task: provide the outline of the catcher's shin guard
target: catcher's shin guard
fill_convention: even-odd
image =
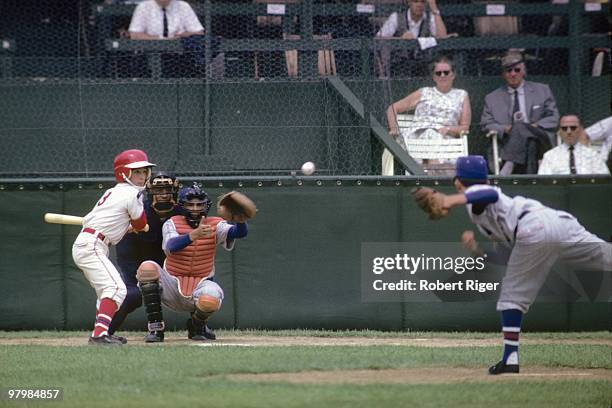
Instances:
[[[161,304],[161,289],[158,282],[148,282],[140,284],[140,287],[146,311],[148,323],[148,330],[151,332],[163,332],[165,327],[163,319]],[[163,335],[161,340],[163,342]]]
[[[153,262],[149,261],[145,261],[139,267],[137,271],[137,278],[139,282],[144,304],[146,311],[148,323],[148,328],[150,335],[144,340],[147,342],[163,342],[163,332],[165,327],[163,319],[161,304],[161,288],[159,284],[160,273],[157,265]]]

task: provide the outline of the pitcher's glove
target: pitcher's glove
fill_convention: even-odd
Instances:
[[[255,217],[257,210],[253,201],[245,195],[236,191],[231,191],[231,192],[224,194],[218,198],[217,207],[217,215],[226,220],[232,222],[244,222],[246,219]]]
[[[444,207],[444,199],[445,195],[431,188],[423,187],[416,187],[411,192],[417,204],[422,210],[428,214],[431,220],[438,220],[447,216],[449,212],[449,209]]]

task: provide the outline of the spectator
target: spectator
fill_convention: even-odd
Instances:
[[[401,39],[412,40],[425,37],[446,38],[447,34],[446,28],[435,0],[411,0],[407,0],[408,9],[404,11],[392,13],[387,19],[375,36],[382,39]],[[431,59],[430,54],[419,49],[412,52],[404,52],[400,54],[397,66],[410,67],[412,72],[424,60]],[[380,49],[380,55],[377,54],[379,76],[387,78],[391,75],[390,69],[391,51],[389,47],[382,45]]]
[[[595,150],[578,142],[583,131],[580,120],[576,114],[568,114],[561,117],[560,121],[559,132],[563,141],[560,145],[545,153],[539,169],[538,174],[542,175],[595,174],[610,174],[608,169],[605,163]]]
[[[107,17],[112,26],[111,30],[113,38],[130,38],[129,27],[130,19],[128,16],[120,15],[115,15],[117,16]],[[103,4],[108,6],[113,5],[136,5],[147,0],[104,0]]]
[[[486,131],[495,131],[501,147],[500,155],[504,163],[500,175],[506,175],[516,173],[537,174],[538,159],[542,157],[544,152],[556,143],[554,134],[556,129],[559,117],[555,99],[548,85],[524,80],[526,69],[522,54],[510,50],[501,60],[502,70],[502,76],[507,84],[490,93],[485,98],[485,104],[481,118],[481,126]]]
[[[597,122],[586,129],[583,133],[583,137],[581,137],[581,142],[585,144],[595,141],[601,142],[600,156],[606,163],[609,159],[610,153],[612,149],[612,116],[610,116],[598,122]]]
[[[223,78],[225,71],[225,54],[218,50],[218,39],[214,38],[206,39],[203,35],[205,31],[193,9],[187,2],[179,0],[148,0],[139,4],[135,9],[129,29],[131,39],[139,40],[182,39],[183,54],[166,54],[162,55],[163,68],[164,76],[177,77],[197,77],[208,75],[215,79]],[[211,60],[207,67],[205,49],[210,44]]]
[[[395,12],[390,15],[376,35],[377,37],[388,38],[392,38],[415,39],[419,37],[430,37],[443,38],[447,35],[445,26],[435,0],[427,0],[427,7],[424,0],[407,0],[408,8],[406,11],[401,13]],[[429,24],[422,24],[425,20]]]
[[[131,39],[142,40],[174,39],[187,37],[204,34],[204,29],[195,13],[191,7],[187,2],[179,0],[148,0],[138,4],[132,17],[129,29]]]
[[[389,106],[387,112],[390,134],[399,139],[399,143],[405,148],[408,138],[419,138],[440,139],[460,136],[462,132],[469,130],[471,119],[471,109],[469,95],[465,90],[453,88],[455,76],[453,63],[446,57],[440,56],[431,65],[431,73],[435,86],[421,88]],[[414,119],[409,128],[404,128],[400,134],[397,122],[397,114],[414,110]]]

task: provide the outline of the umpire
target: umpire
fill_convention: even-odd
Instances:
[[[152,260],[161,265],[165,262],[165,255],[162,249],[162,225],[168,219],[177,214],[176,203],[179,181],[173,176],[159,171],[147,185],[147,197],[144,202],[144,207],[150,228],[148,232],[132,233],[126,234],[116,247],[118,264],[121,276],[127,288],[127,295],[122,305],[114,316],[108,331],[112,335],[122,325],[128,314],[140,307],[142,303],[142,298],[136,277],[137,268],[143,261]],[[163,327],[151,328],[150,332],[145,339],[146,342],[163,342]],[[115,336],[123,341],[123,337]]]

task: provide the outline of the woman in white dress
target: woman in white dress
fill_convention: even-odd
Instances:
[[[390,132],[404,148],[410,138],[444,139],[455,137],[460,137],[462,133],[469,130],[471,119],[471,107],[468,93],[464,90],[453,88],[455,76],[453,64],[448,58],[443,56],[437,58],[431,66],[431,73],[435,86],[421,88],[389,106],[387,110],[387,116]],[[397,114],[414,110],[414,117],[412,122],[400,132],[397,121]]]

